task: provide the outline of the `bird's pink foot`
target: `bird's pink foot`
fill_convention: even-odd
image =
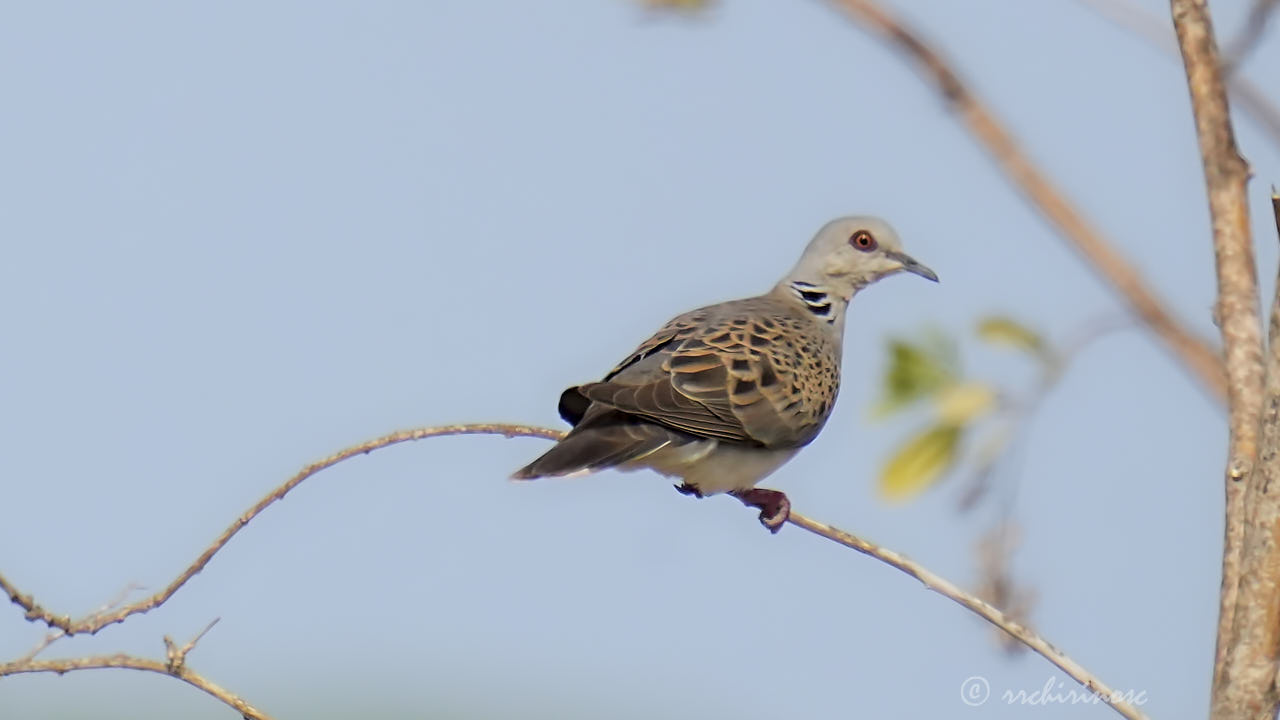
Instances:
[[[787,520],[790,512],[790,502],[786,495],[779,491],[760,488],[746,489],[730,493],[746,505],[760,510],[759,519],[762,525],[772,533],[776,534]]]
[[[700,490],[696,487],[687,483],[682,483],[682,484],[674,486],[677,491],[685,495],[691,495],[697,498],[703,498],[704,496]]]

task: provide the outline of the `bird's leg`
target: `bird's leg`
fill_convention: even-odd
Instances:
[[[789,517],[790,509],[790,502],[786,495],[779,491],[760,488],[750,488],[752,489],[734,491],[730,493],[746,505],[760,510],[759,521],[772,533],[777,533]]]
[[[685,495],[691,495],[697,498],[703,498],[704,496],[700,490],[696,487],[686,482],[679,485],[674,486],[677,491]]]

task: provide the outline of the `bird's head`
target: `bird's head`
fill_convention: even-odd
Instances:
[[[784,280],[784,284],[808,285],[847,300],[860,289],[884,277],[902,272],[910,272],[935,282],[939,279],[934,272],[904,252],[897,234],[887,222],[871,216],[853,216],[836,219],[824,225],[810,242],[796,266]]]

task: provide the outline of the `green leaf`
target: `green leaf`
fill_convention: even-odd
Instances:
[[[1024,325],[1006,316],[989,316],[980,320],[977,330],[978,336],[982,339],[992,344],[1010,347],[1035,354],[1041,354],[1045,352],[1046,346],[1044,340],[1038,333]]]
[[[934,394],[955,381],[956,372],[953,346],[942,336],[928,338],[924,343],[914,343],[898,339],[889,341],[889,362],[883,381],[880,400],[872,413],[873,417],[882,417],[902,409],[916,401]]]
[[[879,480],[879,494],[883,499],[893,502],[904,502],[913,498],[934,484],[943,473],[956,461],[961,429],[959,425],[942,423],[927,430],[911,439],[894,454],[883,467]]]

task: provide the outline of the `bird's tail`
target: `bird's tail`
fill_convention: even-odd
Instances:
[[[642,423],[626,422],[617,424],[604,423],[587,426],[581,425],[541,456],[512,475],[512,479],[527,480],[543,477],[591,473],[645,457],[672,442],[674,434],[662,427]]]

